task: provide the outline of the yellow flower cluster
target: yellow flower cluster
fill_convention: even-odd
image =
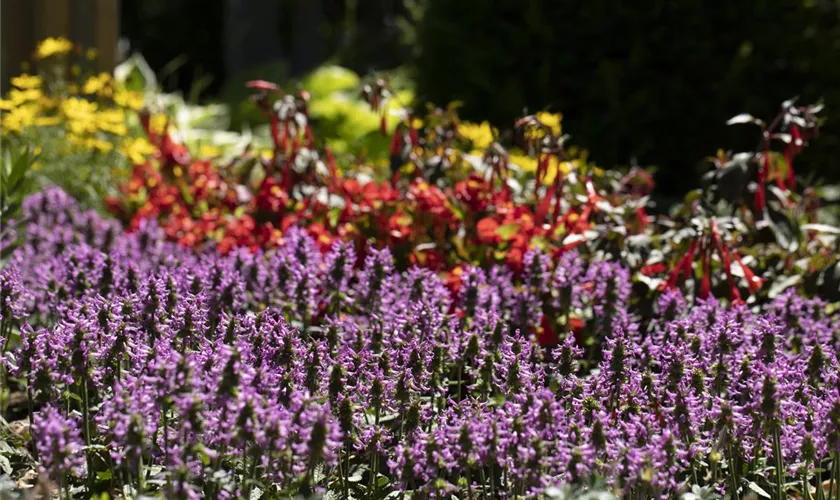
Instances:
[[[102,97],[111,97],[113,94],[113,80],[110,74],[103,72],[98,75],[90,77],[85,83],[82,88],[82,93],[89,95],[98,95]]]
[[[464,122],[460,123],[457,128],[457,132],[462,138],[471,143],[474,154],[483,154],[483,151],[491,145],[498,133],[499,132],[486,121],[479,124]]]
[[[38,45],[35,55],[37,59],[45,59],[54,56],[69,53],[73,48],[73,44],[67,39],[63,37],[59,37],[57,38],[48,38],[44,40]]]
[[[546,112],[539,112],[535,114],[536,119],[542,123],[546,127],[550,129],[551,133],[555,136],[560,136],[562,132],[561,124],[562,116],[561,114],[557,113],[554,114]]]
[[[121,143],[119,150],[120,154],[121,154],[130,160],[132,164],[141,164],[145,162],[147,158],[155,152],[155,148],[145,137],[138,137],[134,138],[128,138]]]
[[[45,82],[43,76],[26,74],[19,75],[10,80],[13,87],[0,102],[0,131],[3,135],[14,134],[41,145],[59,155],[68,153],[93,151],[104,152],[116,151],[134,163],[142,163],[155,149],[143,136],[136,123],[130,131],[131,119],[144,105],[143,93],[128,90],[118,85],[111,74],[104,72],[81,80]],[[38,45],[35,55],[35,59],[45,59],[65,54],[74,49],[73,44],[65,38],[48,38]],[[70,71],[74,77],[80,76],[76,72]],[[52,140],[57,146],[49,147]],[[88,57],[96,55],[89,51]]]

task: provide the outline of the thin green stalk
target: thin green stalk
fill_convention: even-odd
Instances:
[[[471,471],[470,467],[467,467],[467,475],[466,473],[467,484],[468,500],[473,500],[472,484],[471,477]]]
[[[343,452],[342,448],[339,448],[338,453],[338,471],[340,484],[344,495],[343,499],[344,498],[348,498],[348,492],[347,477],[346,477],[343,465]]]
[[[26,391],[27,393],[27,399],[28,413],[30,425],[30,434],[32,442],[32,454],[35,462],[39,462],[38,450],[36,444],[36,436],[33,430],[32,424],[34,417],[34,406],[32,393],[30,385],[27,383]]]
[[[168,405],[164,405],[162,412],[162,428],[164,444],[164,466],[169,468],[169,450],[168,427]],[[170,474],[166,474],[166,484],[167,490],[171,488],[170,478]]]
[[[88,382],[86,374],[82,382],[83,424],[83,432],[85,443],[85,456],[87,465],[88,475],[87,473],[88,492],[91,493],[93,484],[93,470],[90,455],[90,448],[92,441],[90,430],[90,409],[88,389]]]
[[[840,499],[840,459],[836,451],[833,454],[834,465],[833,478],[834,486],[834,490],[832,498],[836,500],[836,499]]]
[[[0,364],[0,414],[5,414],[7,402],[7,374],[5,364]],[[0,350],[0,356],[5,355],[10,341],[11,331],[11,323],[8,321],[0,321],[0,333],[2,333],[3,342],[2,347]]]
[[[138,480],[138,494],[142,494],[145,490],[145,479],[144,475],[145,473],[144,469],[143,456],[141,451],[138,460],[137,472]]]
[[[776,466],[776,476],[777,498],[781,499],[785,498],[784,493],[785,476],[783,466],[782,450],[780,440],[779,425],[773,425],[773,443]]]
[[[731,481],[732,485],[732,491],[730,495],[731,498],[736,498],[738,490],[738,486],[739,482],[737,477],[737,473],[735,467],[733,453],[731,444],[727,444],[727,459],[729,471],[729,477]]]
[[[815,476],[816,496],[816,500],[824,500],[824,492],[822,486],[822,475],[820,471],[821,465],[815,458],[814,463]]]

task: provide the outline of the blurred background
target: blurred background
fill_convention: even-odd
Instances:
[[[287,83],[326,63],[344,66],[364,75],[383,71],[414,89],[415,104],[463,102],[461,117],[475,121],[488,120],[501,129],[509,128],[517,116],[544,109],[563,113],[564,129],[600,166],[627,165],[657,166],[658,192],[679,195],[698,183],[706,159],[720,148],[738,150],[755,144],[755,130],[725,126],[726,119],[742,111],[772,119],[782,101],[799,94],[804,102],[825,101],[827,119],[820,139],[805,151],[798,174],[833,181],[840,177],[836,164],[840,141],[840,0],[757,0],[737,3],[727,0],[639,0],[634,2],[545,0],[454,1],[450,0],[0,0],[3,89],[42,38],[61,35],[98,50],[97,66],[107,69],[137,51],[148,61],[163,91],[179,91],[201,102],[236,103],[246,95],[241,84],[252,77]]]

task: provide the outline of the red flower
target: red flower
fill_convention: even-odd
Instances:
[[[478,233],[478,238],[480,242],[488,244],[495,244],[498,240],[497,230],[499,225],[495,220],[489,217],[486,217],[477,222],[476,229]]]
[[[641,274],[648,276],[653,276],[665,272],[667,269],[666,265],[662,262],[656,263],[644,266],[640,270]]]
[[[543,315],[539,328],[537,330],[538,343],[543,346],[556,346],[559,342],[559,337],[547,315]]]

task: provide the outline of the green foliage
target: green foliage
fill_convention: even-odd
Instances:
[[[387,78],[393,82],[396,89],[396,96],[391,98],[386,104],[387,136],[383,136],[380,130],[380,114],[375,111],[366,103],[359,99],[359,92],[364,81],[357,74],[343,67],[327,65],[317,69],[301,81],[299,86],[312,94],[309,109],[317,136],[329,138],[328,144],[336,153],[349,153],[357,157],[363,156],[374,162],[384,162],[388,158],[391,135],[399,119],[391,113],[413,103],[414,95],[403,76],[397,72],[388,74]]]
[[[18,216],[24,198],[34,190],[34,183],[30,175],[30,169],[37,159],[37,155],[27,146],[16,146],[5,140],[0,145],[0,185],[0,231],[9,224],[10,220]]]
[[[760,116],[772,115],[778,102],[798,93],[811,103],[824,95],[827,110],[840,108],[840,67],[836,63],[840,34],[837,3],[796,0],[770,0],[762,2],[694,1],[675,2],[660,0],[623,4],[605,0],[581,2],[552,2],[540,0],[501,0],[497,2],[455,2],[448,0],[429,0],[418,34],[421,53],[417,60],[418,97],[442,104],[453,98],[467,103],[461,114],[468,119],[488,119],[504,129],[527,107],[530,113],[544,107],[563,113],[566,127],[574,133],[575,143],[592,151],[594,161],[609,167],[636,157],[641,164],[659,164],[658,186],[669,192],[682,192],[697,182],[700,161],[722,143],[741,149],[751,146],[745,132],[721,127],[736,108]],[[820,140],[805,159],[836,156],[840,142],[840,129],[830,122],[823,128]],[[830,161],[812,168],[820,175],[839,175]]]

